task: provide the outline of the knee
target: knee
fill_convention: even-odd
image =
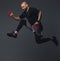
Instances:
[[[20,24],[26,24],[26,20],[22,19],[20,22]]]

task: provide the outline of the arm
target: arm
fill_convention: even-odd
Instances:
[[[42,14],[41,10],[40,12],[39,10],[38,17],[37,21],[40,21]]]
[[[37,23],[41,20],[42,14],[42,13],[43,12],[39,11],[38,16],[38,18],[36,22],[34,23],[37,24],[39,24]]]
[[[22,19],[18,16],[16,16],[12,13],[14,12],[9,12],[8,15],[9,16],[16,20],[16,21],[20,21],[18,20]]]
[[[14,16],[10,16],[17,21],[19,21],[21,18],[18,16],[12,15]]]
[[[33,27],[35,27],[36,23],[38,27],[39,21],[40,21],[42,16],[42,12],[40,10],[38,14],[38,19],[37,20],[34,24]]]

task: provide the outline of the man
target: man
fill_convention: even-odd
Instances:
[[[43,29],[43,27],[41,23],[42,13],[42,11],[32,7],[30,7],[28,3],[24,1],[24,3],[23,1],[20,5],[23,10],[24,10],[22,14],[18,16],[15,16],[13,12],[9,12],[8,15],[14,19],[18,21],[20,21],[18,27],[17,25],[17,29],[14,31],[10,33],[7,33],[8,36],[11,37],[17,38],[17,34],[18,34],[20,30],[23,26],[24,25],[29,28],[26,23],[26,20],[23,18],[27,18],[29,23],[31,24],[31,27],[34,34],[35,35],[36,43],[40,44],[41,43],[46,42],[52,40],[57,46],[58,44],[58,43],[56,39],[57,38],[53,36],[52,38],[42,38],[43,36],[42,37],[41,33]]]

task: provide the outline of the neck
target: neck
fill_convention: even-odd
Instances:
[[[29,8],[28,6],[27,9],[27,13],[29,9]]]

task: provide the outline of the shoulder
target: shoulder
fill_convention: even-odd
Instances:
[[[29,8],[33,9],[37,9],[38,8],[32,7]]]
[[[39,10],[39,9],[34,7],[30,7],[31,10]]]

